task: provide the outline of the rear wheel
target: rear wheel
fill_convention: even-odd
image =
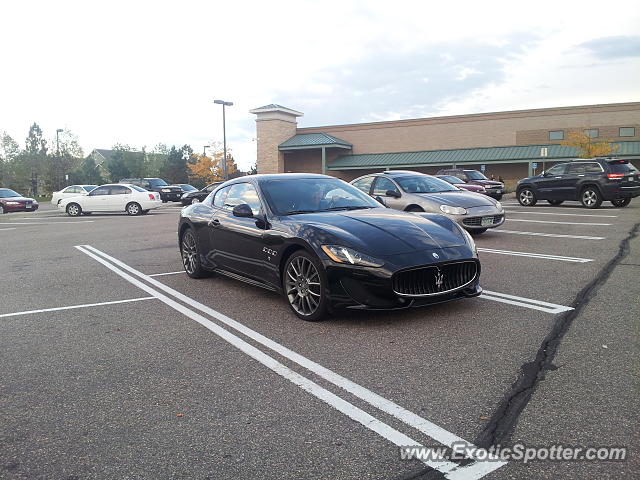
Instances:
[[[563,201],[561,200],[547,200],[549,204],[554,205],[552,206],[557,206],[563,203]]]
[[[616,199],[611,201],[614,207],[620,208],[625,207],[629,205],[631,201],[631,198],[624,198],[622,199]]]
[[[2,206],[4,205],[0,206],[0,212],[3,214],[7,213],[4,206]]]
[[[285,295],[291,308],[298,317],[307,321],[319,321],[325,318],[327,310],[327,295],[325,291],[326,281],[323,267],[315,257],[305,251],[298,251],[290,256],[285,265],[284,272],[283,286]]]
[[[531,188],[525,187],[518,191],[517,197],[519,202],[523,206],[534,206],[537,202],[537,198],[535,192]]]
[[[190,227],[183,235],[180,244],[180,250],[184,269],[188,276],[192,278],[203,278],[211,275],[211,273],[202,267],[200,256],[195,234]]]
[[[587,186],[582,192],[580,197],[582,205],[587,208],[594,209],[598,208],[602,202],[602,197],[598,189],[595,187]]]
[[[69,203],[71,204],[67,205],[66,210],[67,214],[72,217],[81,215],[82,211],[82,209],[79,204],[75,203]]]
[[[132,215],[139,215],[142,213],[142,209],[140,205],[139,204],[135,202],[130,202],[132,203],[127,204],[126,209],[127,214]]]

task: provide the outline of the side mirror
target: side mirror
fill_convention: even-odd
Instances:
[[[386,196],[397,198],[400,198],[401,195],[397,192],[393,190],[387,190],[385,193]]]
[[[547,175],[549,174],[545,171],[543,171],[539,174],[543,177],[549,176]]]
[[[235,206],[232,211],[233,215],[237,217],[242,217],[249,218],[253,217],[253,212],[251,208],[248,204],[241,204]]]
[[[385,200],[380,196],[378,195],[374,197],[374,199],[384,206],[386,207],[386,205]]]

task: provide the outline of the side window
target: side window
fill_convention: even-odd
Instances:
[[[211,184],[204,188],[204,191],[207,192],[211,192],[216,189],[218,185],[219,187],[219,184]]]
[[[364,178],[363,178],[353,183],[353,187],[354,186],[359,189],[365,193],[369,194],[371,186],[375,177],[373,176],[369,176]]]
[[[109,187],[99,187],[91,191],[89,195],[91,196],[108,195],[109,193]]]
[[[242,204],[248,204],[251,208],[254,214],[255,215],[259,213],[261,209],[260,201],[256,190],[250,183],[239,183],[230,186],[229,192],[224,202],[224,208],[231,209],[236,206]]]
[[[223,208],[224,206],[225,200],[229,192],[230,187],[226,187],[216,192],[213,202],[213,205],[219,208]]]
[[[603,169],[599,163],[594,162],[590,162],[585,164],[585,172],[588,173],[603,173]]]
[[[64,189],[62,193],[75,193],[74,187],[71,186]]]
[[[547,174],[552,175],[561,175],[566,173],[567,168],[567,164],[560,164],[554,166],[547,170]]]
[[[131,191],[128,187],[119,185],[115,185],[110,187],[110,195],[124,195],[129,194],[132,192]]]
[[[141,184],[142,188],[149,190],[151,189],[151,186],[149,181],[147,180],[142,180]]]
[[[400,194],[400,193],[394,182],[387,178],[383,177],[377,177],[374,187],[373,194],[375,196],[385,196],[387,191],[390,190],[394,191]]]
[[[571,174],[584,174],[586,170],[586,164],[582,163],[574,163],[569,165],[568,173]]]

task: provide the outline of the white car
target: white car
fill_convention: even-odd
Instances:
[[[81,195],[85,195],[97,187],[97,185],[71,185],[59,191],[53,192],[51,202],[52,204],[57,206],[59,202],[63,199],[75,196]]]
[[[59,211],[65,212],[70,216],[78,216],[82,214],[90,214],[94,212],[125,212],[130,215],[146,214],[150,210],[163,205],[159,193],[148,191],[138,186],[130,184],[108,184],[96,188],[88,194],[66,198],[60,201],[58,205]]]

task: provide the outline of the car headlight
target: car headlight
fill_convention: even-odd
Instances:
[[[187,198],[186,197],[190,194],[188,193],[184,193],[183,195],[182,193],[181,199]]]
[[[452,206],[448,205],[440,205],[440,210],[446,214],[457,215],[463,215],[467,214],[467,210],[465,208]]]
[[[503,210],[503,207],[499,201],[498,202],[497,200],[495,205],[498,210],[501,211]]]
[[[20,203],[21,202],[11,201],[7,201],[6,204],[9,205],[19,205]]]
[[[322,245],[322,250],[328,255],[330,259],[337,263],[374,267],[378,267],[382,266],[384,262],[375,258],[361,253],[347,247],[336,245]]]
[[[167,193],[171,191],[170,189],[163,189],[165,188],[161,189],[161,191]]]

